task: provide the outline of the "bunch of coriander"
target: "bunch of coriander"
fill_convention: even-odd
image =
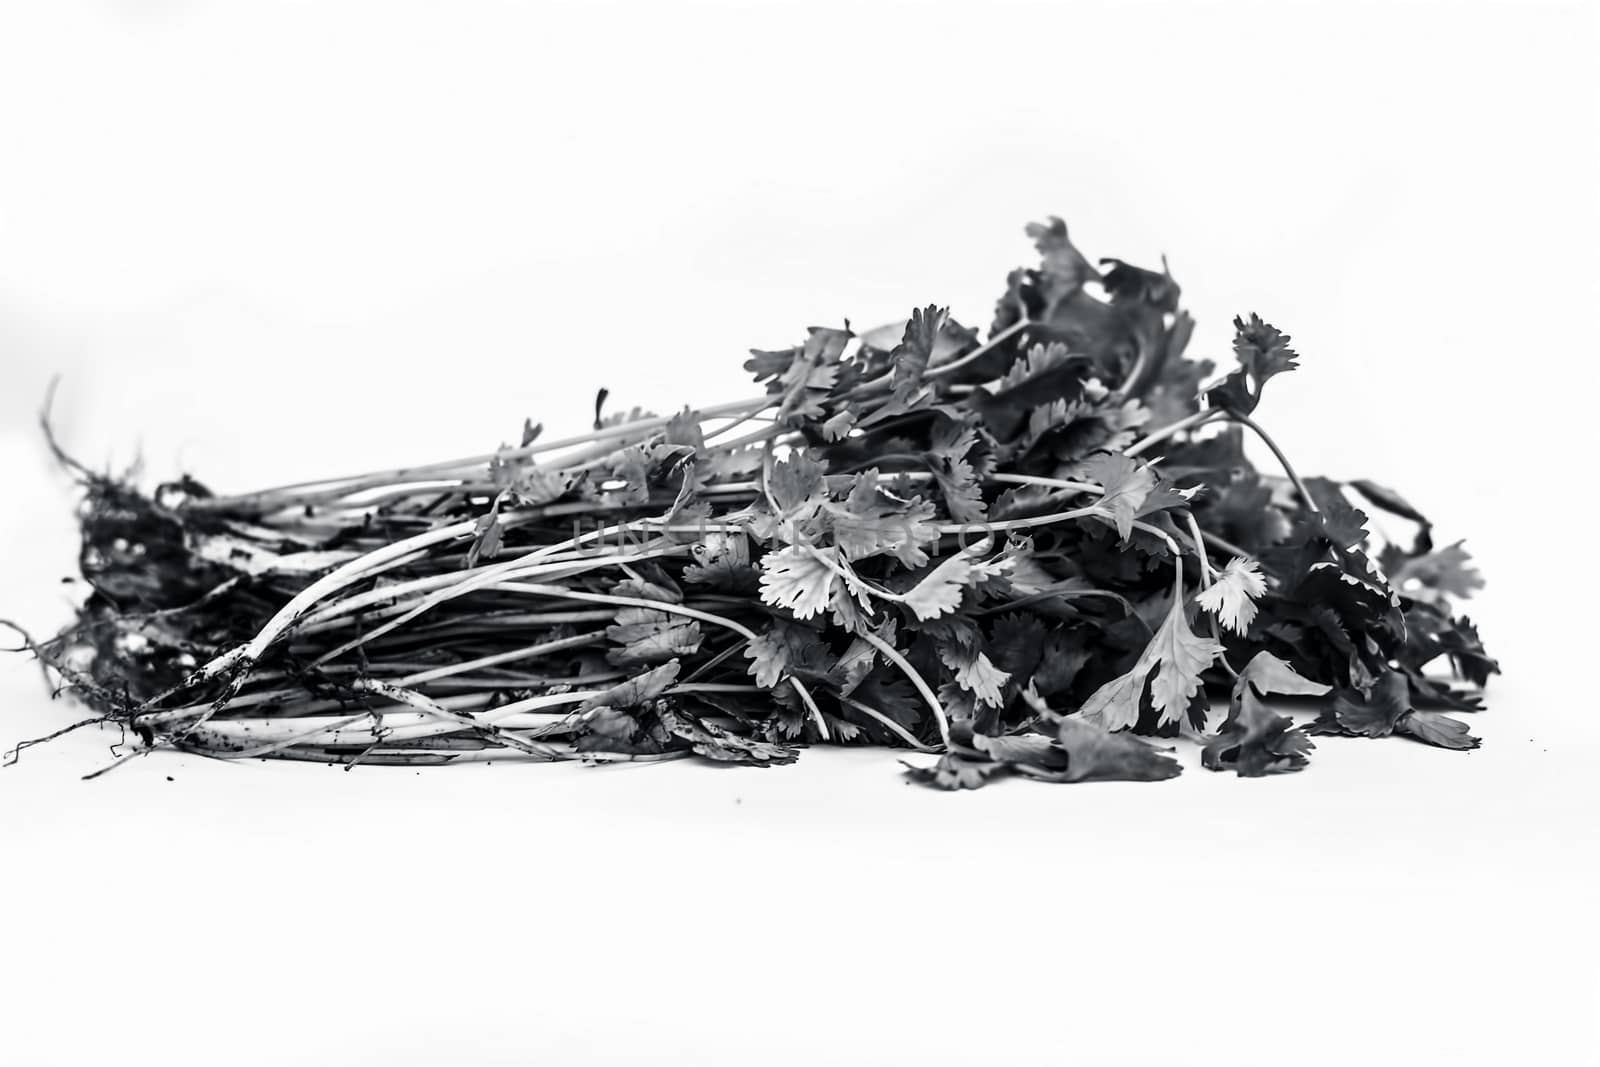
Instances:
[[[1427,517],[1380,484],[1301,477],[1254,417],[1268,380],[1297,366],[1289,336],[1255,316],[1236,320],[1235,365],[1225,373],[1183,355],[1193,327],[1173,277],[1109,259],[1092,266],[1057,219],[1028,228],[1042,264],[1011,272],[986,337],[930,306],[893,329],[814,328],[793,348],[754,352],[746,365],[765,392],[746,401],[678,412],[605,415],[602,390],[592,434],[550,442],[528,424],[518,445],[467,458],[235,495],[217,495],[188,477],[147,493],[59,454],[83,486],[81,572],[92,590],[72,626],[30,648],[95,715],[73,726],[113,722],[139,738],[124,760],[164,747],[219,757],[410,765],[476,760],[708,760],[757,765],[790,762],[805,744],[876,744],[938,755],[907,771],[918,783],[968,789],[1005,774],[1055,781],[1172,778],[1181,766],[1153,737],[1199,737],[1204,767],[1252,776],[1304,769],[1316,734],[1401,735],[1448,749],[1477,745],[1461,720],[1496,665],[1454,603],[1482,584],[1459,543],[1436,549]],[[1377,545],[1358,501],[1403,524],[1409,536]],[[1262,472],[1244,454],[1246,435],[1262,440],[1277,464]],[[1303,725],[1266,701],[1315,706]]]

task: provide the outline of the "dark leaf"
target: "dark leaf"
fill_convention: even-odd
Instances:
[[[1112,733],[1074,715],[1061,718],[1056,739],[1067,755],[1068,765],[1060,780],[1070,782],[1119,780],[1134,781],[1157,781],[1175,777],[1181,773],[1181,764],[1146,742],[1125,734]]]
[[[1330,707],[1312,726],[1312,732],[1376,738],[1392,735],[1400,718],[1410,712],[1409,688],[1404,676],[1397,671],[1386,671],[1368,691],[1341,689],[1334,693]]]
[[[1480,739],[1470,734],[1467,724],[1437,712],[1413,710],[1398,720],[1396,727],[1397,732],[1434,746],[1450,749],[1463,750],[1477,748],[1481,743]]]

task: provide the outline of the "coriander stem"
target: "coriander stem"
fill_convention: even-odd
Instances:
[[[523,660],[593,643],[606,637],[602,630],[534,644],[510,651],[489,655],[443,667],[423,671],[407,675],[397,680],[396,684],[411,687],[417,686],[471,670]]]
[[[1097,504],[1068,511],[1023,518],[967,524],[939,524],[934,528],[942,535],[959,535],[977,529],[988,533],[1056,524],[1105,513]]]
[[[796,691],[807,708],[823,742],[831,740],[831,735],[822,712],[807,688],[799,680],[791,674],[786,678]]]
[[[1224,409],[1216,408],[1194,413],[1154,432],[1125,450],[1124,455],[1133,457],[1178,434],[1197,427],[1223,414]]]
[[[1181,563],[1182,549],[1174,538],[1158,527],[1135,519],[1131,524],[1132,528],[1141,530],[1161,538],[1177,560]]]
[[[889,643],[872,631],[866,630],[858,635],[872,645],[891,663],[902,671],[924,699],[933,713],[943,743],[946,748],[950,746],[949,724],[942,704],[923,678],[901,654]]]
[[[1208,531],[1201,530],[1201,535],[1204,540],[1211,545],[1235,557],[1248,560],[1254,558],[1251,554],[1238,546]]]
[[[924,379],[940,377],[973,362],[1033,324],[1030,320],[1024,318],[1002,330],[972,351],[954,360],[928,368],[924,373]]]
[[[1185,515],[1195,551],[1200,563],[1201,587],[1209,589],[1213,579],[1213,570],[1204,547],[1204,538],[1192,510],[1186,510]]]
[[[227,718],[214,718],[198,732],[219,731],[226,733],[243,724],[272,724],[274,728],[314,721],[320,713],[344,709],[348,704],[335,699],[303,702],[295,709],[301,713],[291,717],[281,716],[252,717],[235,714],[239,710],[271,702],[260,698],[261,694],[247,694],[236,703],[229,705]],[[163,711],[151,713],[141,718],[141,724],[155,731],[191,718],[202,710],[205,705],[192,705]],[[445,707],[474,709],[483,706],[488,698],[482,694],[459,694],[439,698],[438,702]]]
[[[790,427],[774,424],[749,433],[733,440],[708,447],[708,452],[733,451],[751,444],[763,443],[794,432]]]
[[[1271,436],[1259,425],[1248,416],[1240,413],[1230,413],[1230,417],[1235,421],[1251,429],[1269,448],[1294,486],[1309,511],[1315,513],[1320,511],[1316,502],[1282,450]]]
[[[876,709],[848,695],[841,694],[837,697],[841,703],[868,716],[915,749],[923,751],[934,751],[931,747],[921,742],[900,725]]]
[[[1017,474],[994,473],[987,476],[988,481],[1008,484],[1029,485],[1051,488],[1063,491],[1099,493],[1103,491],[1101,486],[1093,484],[1046,477]]]
[[[967,365],[983,356],[1034,323],[1024,318],[1002,330],[972,351],[949,362],[928,367],[924,371],[922,377],[924,381],[940,377]],[[858,386],[849,393],[848,399],[856,399],[866,395],[891,382],[893,376],[891,371]]]
[[[1213,579],[1212,569],[1204,548],[1205,540],[1192,510],[1186,511],[1186,518],[1200,562],[1201,584],[1203,589],[1210,589]],[[1204,612],[1208,619],[1210,631],[1214,640],[1219,646],[1223,644],[1220,627],[1216,616],[1209,612]],[[1236,680],[1240,676],[1231,664],[1224,650],[1218,657],[1229,675]]]

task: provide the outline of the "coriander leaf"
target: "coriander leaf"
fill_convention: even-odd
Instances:
[[[684,617],[650,609],[632,607],[620,609],[606,632],[608,639],[622,646],[607,653],[607,660],[617,666],[634,666],[649,663],[657,663],[696,652],[701,645],[702,635],[698,622]]]
[[[985,652],[949,643],[941,643],[939,649],[940,658],[954,673],[956,683],[964,690],[971,693],[976,702],[999,707],[1002,703],[1002,691],[1009,680],[1009,675],[995,666]]]
[[[596,431],[603,428],[616,427],[657,417],[654,413],[639,406],[635,406],[627,411],[619,411],[601,418],[597,418],[594,424]],[[597,417],[609,393],[607,389],[601,388],[596,399],[596,411]]]
[[[763,470],[765,454],[762,449],[754,447],[742,448],[716,451],[702,461],[706,472],[706,479],[710,482],[747,480],[757,475]]]
[[[671,739],[662,726],[659,717],[654,710],[605,706],[598,709],[584,720],[573,747],[579,753],[600,752],[634,754],[656,754],[665,751]]]
[[[1349,482],[1349,486],[1357,491],[1377,507],[1411,521],[1425,528],[1431,527],[1431,521],[1403,497],[1392,489],[1367,479],[1357,479]]]
[[[851,695],[856,699],[880,712],[903,727],[913,731],[928,717],[928,710],[920,695],[905,676],[896,669],[881,667],[873,670]]]
[[[1467,724],[1438,712],[1412,710],[1397,721],[1395,728],[1397,732],[1434,746],[1450,749],[1462,750],[1478,748],[1482,741],[1471,734]]]
[[[985,520],[986,510],[979,478],[993,463],[987,442],[980,442],[980,431],[975,427],[950,419],[939,419],[931,433],[929,450],[923,455],[938,484],[951,519],[957,522],[977,523]]]
[[[1436,684],[1421,677],[1422,669],[1442,654],[1448,657],[1454,674],[1480,687],[1486,685],[1490,675],[1500,671],[1497,662],[1487,655],[1476,628],[1467,617],[1454,617],[1443,599],[1408,598],[1404,603],[1406,634],[1405,644],[1396,658],[1412,679],[1415,697],[1419,690],[1430,695],[1445,696]],[[1447,698],[1447,706],[1459,706]]]
[[[1445,709],[1459,711],[1476,712],[1483,710],[1483,698],[1479,693],[1458,688],[1445,681],[1429,677],[1410,665],[1402,664],[1400,670],[1405,675],[1411,688],[1413,709],[1430,710]]]
[[[1132,524],[1149,495],[1156,485],[1156,478],[1148,466],[1121,454],[1107,454],[1094,457],[1086,465],[1086,474],[1104,487],[1099,504],[1111,517],[1122,540],[1127,541],[1132,531]]]
[[[1148,682],[1153,706],[1159,714],[1159,725],[1174,723],[1186,711],[1200,684],[1200,675],[1223,650],[1222,645],[1209,637],[1200,637],[1189,628],[1180,588],[1163,622],[1135,664],[1127,673],[1104,684],[1085,703],[1079,711],[1084,720],[1111,731],[1134,726],[1139,720],[1140,705]]]
[[[1420,593],[1449,596],[1464,599],[1469,598],[1485,584],[1481,576],[1471,562],[1473,557],[1463,548],[1463,542],[1458,542],[1420,556],[1405,558],[1393,570],[1391,580],[1395,587],[1414,596]]]
[[[1049,635],[1044,624],[1035,616],[1014,612],[997,617],[989,630],[989,646],[997,667],[1012,677],[1013,682],[1020,685],[1033,676],[1046,654]]]
[[[682,591],[666,577],[662,576],[662,585],[642,578],[629,578],[616,582],[612,588],[612,595],[677,604],[683,601]]]
[[[861,636],[856,636],[829,672],[829,679],[836,687],[841,695],[848,696],[858,688],[876,664],[878,653],[876,647]],[[895,623],[891,618],[876,635],[892,646],[895,642],[896,632]]]
[[[891,351],[892,381],[895,387],[919,385],[927,368],[942,329],[948,317],[948,310],[931,305],[923,309],[914,310],[906,326],[901,342]]]
[[[836,549],[817,549],[802,545],[794,545],[775,552],[769,552],[762,558],[760,579],[761,599],[769,605],[788,608],[798,620],[809,619],[827,610],[833,597],[835,584],[840,580],[830,562],[838,566]]]
[[[1290,337],[1264,321],[1257,315],[1251,314],[1248,321],[1242,318],[1234,318],[1235,333],[1234,350],[1241,366],[1206,393],[1212,405],[1248,415],[1259,402],[1263,385],[1272,377],[1295,368],[1298,354],[1289,347]]]
[[[1263,651],[1257,653],[1240,673],[1234,687],[1236,694],[1247,685],[1251,686],[1261,695],[1321,696],[1328,693],[1331,687],[1305,678],[1296,672],[1288,663],[1269,652]]]
[[[1284,510],[1274,500],[1270,487],[1263,483],[1258,473],[1242,466],[1230,470],[1207,473],[1218,480],[1206,482],[1207,490],[1196,503],[1196,515],[1204,528],[1257,555],[1284,540],[1291,533],[1291,523]],[[1236,432],[1238,427],[1229,427],[1224,435]]]
[[[1192,360],[1180,357],[1168,359],[1141,399],[1150,416],[1148,431],[1158,430],[1198,412],[1201,382],[1215,370],[1215,364],[1209,360]],[[1192,322],[1185,313],[1179,317],[1187,321],[1192,330]]]
[[[1403,674],[1395,671],[1385,671],[1368,691],[1356,689],[1340,689],[1334,693],[1331,706],[1311,727],[1311,732],[1375,738],[1388,736],[1394,732],[1397,722],[1410,711],[1409,688]]]
[[[873,610],[867,587],[847,571],[847,577],[834,585],[829,598],[829,609],[835,624],[850,633],[859,634],[871,628],[871,618]]]
[[[799,352],[799,347],[769,351],[750,349],[750,357],[743,365],[745,370],[751,373],[757,382],[769,381],[769,391],[776,391],[776,382],[770,381],[778,378],[790,368]],[[596,429],[600,425],[597,418]]]
[[[768,766],[792,763],[798,758],[798,752],[793,747],[740,736],[684,712],[664,710],[661,715],[664,727],[672,735],[688,743],[692,751],[703,758],[718,762],[728,762],[756,766]]]
[[[943,789],[975,789],[1001,776],[1020,775],[1042,781],[1067,783],[1110,780],[1161,781],[1182,773],[1179,763],[1145,742],[1123,735],[1115,735],[1070,716],[1059,721],[1055,738],[1035,735],[986,736],[974,733],[969,724],[957,722],[951,728],[951,748],[932,768],[908,767],[907,774],[914,781]]]
[[[941,756],[933,766],[925,768],[907,764],[905,772],[910,781],[947,791],[981,788],[991,778],[1009,772],[1005,764],[984,758],[948,753]]]
[[[1467,616],[1450,619],[1448,632],[1440,635],[1440,643],[1451,664],[1456,676],[1462,678],[1479,687],[1486,686],[1490,675],[1500,673],[1499,663],[1487,654],[1476,627]]]
[[[1241,777],[1254,777],[1301,770],[1309,763],[1308,753],[1315,747],[1311,738],[1288,717],[1274,713],[1259,699],[1253,687],[1242,684],[1236,688],[1229,715],[1218,735],[1202,748],[1202,765],[1213,771],[1233,770]]]
[[[1068,238],[1067,227],[1062,219],[1052,216],[1045,223],[1029,223],[1026,228],[1027,236],[1033,240],[1042,260],[1039,287],[1046,299],[1046,317],[1053,313],[1057,306],[1077,293],[1086,282],[1101,280],[1101,274],[1076,248]]]
[[[978,579],[989,575],[979,557],[988,550],[992,541],[985,539],[943,560],[916,579],[916,583],[900,596],[900,603],[922,621],[936,619],[960,608],[966,588]]]
[[[745,656],[751,660],[747,673],[754,676],[758,686],[764,689],[775,689],[789,674],[799,674],[812,679],[824,679],[834,668],[833,658],[817,632],[811,627],[780,618],[775,620],[766,632],[751,640],[745,648]]]
[[[1102,284],[1114,303],[1130,303],[1147,305],[1163,312],[1176,312],[1181,289],[1167,271],[1158,273],[1129,264],[1119,259],[1106,257],[1099,260],[1101,266],[1111,265],[1111,269],[1105,272]]]
[[[882,484],[877,468],[873,468],[856,475],[846,500],[841,504],[830,502],[823,505],[828,528],[842,556],[852,562],[878,555],[891,555],[908,567],[920,567],[928,561],[926,547],[938,541],[939,534],[934,524],[935,510],[932,504],[917,498],[905,499]]]
[[[849,409],[843,409],[827,419],[822,423],[821,432],[825,441],[835,442],[845,439],[855,426],[856,412]]]
[[[1320,500],[1322,510],[1310,517],[1315,529],[1328,539],[1330,543],[1342,551],[1351,551],[1365,544],[1368,537],[1366,526],[1368,519],[1366,514],[1353,506],[1335,489],[1330,489]],[[1308,479],[1308,487],[1331,484],[1319,479]]]
[[[854,420],[860,428],[873,427],[893,418],[926,408],[935,398],[935,389],[924,383],[923,377],[939,339],[941,330],[947,318],[947,311],[931,306],[924,310],[915,311],[907,323],[901,342],[891,353],[891,393],[868,413]]]
[[[1157,781],[1176,777],[1183,770],[1177,761],[1149,744],[1131,736],[1113,733],[1079,715],[1069,715],[1061,718],[1057,728],[1057,740],[1067,757],[1067,769],[1058,780],[1069,782],[1123,780],[1128,781]]]
[[[1058,399],[1030,410],[1024,434],[1008,448],[1007,453],[1012,459],[1046,453],[1073,476],[1083,471],[1088,457],[1099,451],[1120,453],[1133,443],[1137,430],[1149,420],[1149,413],[1137,399],[1124,399],[1113,393],[1097,379],[1092,377],[1080,383],[1075,398]]]
[[[1202,764],[1213,771],[1232,770],[1246,778],[1301,770],[1309,763],[1308,754],[1314,746],[1309,736],[1286,716],[1275,714],[1258,698],[1270,695],[1323,695],[1331,688],[1301,677],[1283,660],[1264,650],[1256,654],[1241,672],[1234,686],[1229,714],[1217,737],[1206,744],[1202,751]]]
[[[1047,638],[1036,670],[1029,682],[1041,697],[1050,698],[1067,692],[1075,681],[1078,673],[1094,655],[1082,639],[1063,631],[1056,631]]]
[[[777,390],[784,395],[775,418],[789,424],[822,418],[826,415],[824,405],[838,381],[840,370],[838,360],[852,335],[847,331],[813,326],[804,345],[792,352],[789,364],[776,379]]]
[[[640,731],[640,725],[637,719],[626,711],[610,707],[596,708],[596,712],[586,723],[586,734],[595,741],[589,746],[580,747],[580,752],[586,748],[602,747],[614,750],[631,746]]]
[[[1083,391],[1083,375],[1087,368],[1087,359],[1072,354],[1064,343],[1035,344],[1012,363],[1003,376],[993,385],[979,387],[972,400],[989,432],[999,440],[1013,441],[1018,431],[1037,409],[1080,396]],[[1008,449],[1011,454],[1025,453],[1047,429],[1049,425],[1034,425]]]
[[[670,419],[663,431],[663,442],[669,446],[681,446],[688,449],[691,456],[703,454],[705,450],[705,441],[702,429],[700,416],[690,408],[686,407]]]
[[[722,592],[747,592],[756,588],[759,572],[751,563],[749,539],[744,532],[709,532],[704,539],[692,545],[690,551],[695,562],[683,568],[683,580],[692,584],[705,585]]]
[[[1229,561],[1210,587],[1202,591],[1197,597],[1198,606],[1216,617],[1227,629],[1241,635],[1246,633],[1258,610],[1255,602],[1266,593],[1266,583],[1256,561],[1235,557]]]
[[[1058,773],[1066,769],[1066,755],[1053,738],[1035,734],[1004,735],[990,736],[957,726],[953,731],[953,741],[973,749],[998,762],[1009,764],[1025,773]]]
[[[676,680],[680,671],[680,664],[676,659],[634,677],[586,700],[579,708],[580,713],[603,707],[625,708],[639,706],[662,695]]]
[[[808,510],[818,504],[825,495],[825,465],[817,460],[811,450],[798,449],[790,453],[782,462],[774,464],[766,480],[767,489],[777,505],[787,516]]]
[[[1158,477],[1157,484],[1140,508],[1136,517],[1142,519],[1157,515],[1162,512],[1189,507],[1204,488],[1203,486],[1180,487],[1167,479]]]
[[[947,790],[979,788],[991,780],[1013,774],[1021,774],[1046,780],[1070,780],[1059,777],[1068,769],[1066,755],[1053,739],[1035,735],[991,737],[976,733],[969,722],[958,717],[951,725],[949,750],[932,767],[922,768],[907,764],[907,775],[912,781]]]
[[[474,568],[480,559],[493,559],[498,556],[502,546],[504,527],[496,508],[478,519],[474,529],[474,537],[467,554],[466,565],[469,569]]]
[[[886,323],[864,331],[858,334],[862,348],[870,356],[888,356],[903,342],[909,319]],[[976,333],[951,318],[946,318],[944,325],[933,346],[931,359],[936,362],[951,357],[976,341]]]

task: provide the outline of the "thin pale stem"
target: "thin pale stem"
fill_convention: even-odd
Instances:
[[[1205,542],[1232,556],[1248,560],[1253,558],[1251,554],[1242,548],[1208,531],[1201,530],[1201,535]]]
[[[853,697],[841,694],[838,699],[845,705],[867,716],[881,725],[912,748],[922,751],[933,751],[932,747],[922,743],[900,725],[879,711]]]
[[[1030,320],[1022,319],[1000,331],[977,348],[951,361],[928,368],[924,373],[924,379],[941,377],[972,363],[1033,324]]]
[[[1097,504],[1073,510],[1031,517],[966,524],[941,524],[935,527],[941,535],[951,534],[958,535],[979,530],[989,533],[1051,525],[1072,521],[1090,516],[1107,514]]]
[[[447,666],[410,674],[396,680],[398,685],[413,687],[477,669],[544,656],[548,654],[595,643],[605,637],[604,631],[597,631],[539,643],[510,651],[489,655]]]
[[[572,437],[418,466],[289,484],[253,493],[194,501],[189,506],[205,510],[229,510],[249,506],[254,508],[281,498],[293,498],[302,490],[312,491],[337,486],[339,495],[347,495],[361,487],[379,487],[409,480],[426,482],[428,476],[486,465],[497,459],[504,461],[526,458],[538,454],[631,435],[664,427],[678,415],[653,417],[615,425]],[[701,420],[758,412],[775,404],[777,397],[764,396],[700,409],[694,414]]]
[[[950,743],[949,724],[944,709],[937,696],[911,664],[892,645],[868,629],[859,635],[870,644],[909,679],[932,711],[944,746],[948,748]]]
[[[1188,431],[1225,414],[1224,409],[1211,409],[1192,414],[1154,432],[1126,449],[1123,454],[1130,457],[1135,457],[1178,434]]]
[[[1031,475],[994,473],[988,476],[986,480],[1004,484],[1027,485],[1049,488],[1061,491],[1076,492],[1099,493],[1103,491],[1101,486],[1093,484]]]
[[[922,377],[924,381],[944,376],[972,363],[1033,324],[1026,318],[1007,327],[970,352],[948,362],[931,366],[924,370]],[[882,375],[856,387],[849,396],[853,399],[870,394],[891,383],[893,378],[891,373]]]
[[[1316,502],[1282,450],[1267,432],[1247,415],[1236,413],[1229,415],[1233,420],[1250,429],[1267,445],[1290,480],[1304,503],[1308,511],[1315,513],[1320,511]]]
[[[1213,574],[1209,559],[1204,549],[1204,537],[1192,510],[1186,512],[1187,523],[1200,561],[1201,584],[1203,589],[1209,590],[1213,581]],[[1223,643],[1219,624],[1215,615],[1210,612],[1205,612],[1208,619],[1211,635],[1219,646]],[[1239,674],[1233,667],[1224,650],[1218,657],[1230,676],[1237,679]]]

